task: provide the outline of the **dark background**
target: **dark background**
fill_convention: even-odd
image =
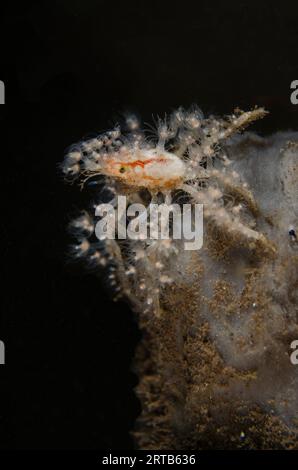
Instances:
[[[6,84],[6,104],[0,108],[2,231],[1,257],[2,265],[0,339],[5,342],[7,364],[0,369],[0,448],[12,449],[128,449],[134,446],[129,434],[140,411],[140,406],[133,389],[137,382],[131,366],[135,348],[141,336],[128,305],[112,302],[94,275],[67,261],[68,235],[65,228],[72,215],[85,206],[89,197],[74,187],[64,185],[57,168],[67,147],[84,136],[110,127],[119,112],[131,109],[139,112],[147,122],[154,116],[163,114],[180,105],[187,106],[195,102],[207,113],[230,113],[236,105],[246,110],[255,105],[265,106],[271,113],[266,119],[254,125],[253,129],[266,134],[281,129],[298,129],[298,107],[290,103],[290,83],[298,77],[298,9],[295,3],[251,2],[170,2],[152,1],[120,2],[84,0],[52,1],[1,4],[0,36],[1,40],[0,78]]]

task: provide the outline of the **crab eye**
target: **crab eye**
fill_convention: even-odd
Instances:
[[[121,167],[119,170],[119,172],[123,174],[126,170],[125,167]]]

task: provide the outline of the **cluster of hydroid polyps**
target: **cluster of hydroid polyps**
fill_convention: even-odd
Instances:
[[[137,369],[140,379],[137,391],[143,408],[134,434],[139,447],[149,449],[246,448],[298,448],[298,368],[290,362],[291,343],[298,338],[298,249],[297,236],[298,214],[298,135],[294,132],[279,133],[267,139],[243,130],[249,123],[267,114],[261,107],[245,112],[238,110],[226,118],[211,116],[205,117],[197,107],[187,110],[179,109],[164,119],[157,119],[155,134],[147,134],[134,116],[128,117],[122,126],[71,147],[61,167],[67,181],[78,183],[85,192],[92,188],[94,203],[92,210],[83,213],[71,223],[71,230],[76,239],[73,254],[106,278],[116,297],[121,295],[129,301],[145,334],[137,353]],[[118,210],[119,196],[126,196],[128,204],[140,203],[148,210],[153,202],[164,206],[204,204],[204,242],[200,250],[186,251],[184,240],[171,236],[167,238],[130,238],[96,236],[97,208],[105,202]]]
[[[263,117],[266,113],[262,107],[248,112],[235,111],[233,115],[223,119],[212,116],[204,118],[202,112],[194,105],[189,110],[179,109],[163,119],[158,119],[154,136],[148,137],[135,116],[128,116],[123,126],[116,125],[114,129],[96,137],[72,146],[66,156],[62,166],[63,173],[68,181],[76,181],[83,188],[88,187],[88,182],[99,183],[99,194],[111,199],[106,200],[117,209],[117,195],[126,195],[128,203],[141,202],[148,207],[152,203],[163,203],[167,205],[181,201],[206,205],[205,217],[209,224],[231,233],[246,243],[250,242],[269,251],[274,249],[260,232],[255,230],[249,216],[256,209],[252,194],[241,182],[237,172],[228,170],[230,162],[221,145],[224,141],[256,119]],[[110,265],[111,260],[115,271],[112,277],[113,282],[118,275],[120,288],[125,296],[138,305],[143,303],[143,310],[160,314],[160,292],[164,285],[174,282],[176,274],[171,264],[184,247],[180,240],[127,240],[123,242],[108,239],[104,240],[94,239],[94,230],[96,219],[92,214],[83,214],[71,224],[78,241],[74,249],[75,256],[85,257],[89,265],[97,266]],[[99,195],[95,205],[104,202]]]

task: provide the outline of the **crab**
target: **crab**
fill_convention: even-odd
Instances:
[[[262,108],[256,108],[247,112],[242,112],[238,110],[226,120],[220,120],[211,116],[205,120],[199,108],[194,106],[185,112],[181,107],[163,120],[159,119],[157,126],[157,140],[149,140],[140,128],[140,124],[134,116],[129,116],[126,120],[126,128],[122,134],[119,126],[95,138],[87,140],[73,146],[67,154],[62,166],[63,172],[68,180],[79,180],[82,187],[92,177],[103,176],[115,182],[121,182],[125,188],[135,190],[146,189],[153,195],[159,193],[169,196],[173,190],[182,190],[195,197],[194,185],[199,182],[209,177],[215,157],[220,158],[227,166],[229,162],[227,156],[221,151],[220,143],[248,125],[252,121],[264,117],[267,112]]]

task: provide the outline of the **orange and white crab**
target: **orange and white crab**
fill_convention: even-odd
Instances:
[[[246,126],[252,121],[264,116],[266,112],[262,107],[248,112],[238,111],[227,120],[221,120],[211,117],[205,120],[199,108],[193,107],[187,111],[180,108],[163,121],[159,121],[157,128],[157,140],[149,142],[134,116],[128,118],[126,124],[126,132],[122,133],[119,127],[100,135],[96,138],[75,145],[66,156],[63,165],[63,171],[68,179],[77,179],[83,183],[91,177],[102,175],[115,182],[119,181],[128,187],[139,189],[145,188],[152,193],[158,192],[167,194],[173,190],[181,189],[194,195],[194,187],[193,183],[208,177],[208,171],[212,165],[213,159],[217,156],[228,163],[227,157],[220,152],[219,143]]]

